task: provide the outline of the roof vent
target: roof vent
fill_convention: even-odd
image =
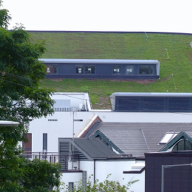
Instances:
[[[79,105],[79,110],[81,111],[85,111],[85,105],[81,103]]]
[[[134,155],[130,154],[120,153],[119,156],[124,157],[132,157]]]
[[[48,119],[48,121],[58,121],[58,119]]]

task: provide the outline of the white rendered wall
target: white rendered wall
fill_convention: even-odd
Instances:
[[[96,161],[95,164],[95,179],[99,179],[99,182],[104,182],[102,181],[106,180],[107,175],[111,174],[111,175],[108,180],[112,180],[120,182],[121,185],[126,185],[129,181],[138,180],[140,180],[139,181],[132,185],[129,191],[138,192],[144,192],[145,190],[145,174],[144,170],[141,174],[123,174],[123,171],[126,171],[131,170],[131,165],[135,164],[135,160],[126,160],[120,161],[115,160],[111,161]],[[74,183],[82,180],[82,173],[73,173],[67,172],[69,173],[64,173],[63,172],[61,181],[68,185],[69,182],[74,182]],[[84,171],[87,171],[87,179],[92,175],[94,174],[94,162],[92,161],[81,161],[80,164],[80,169]],[[90,180],[93,184],[94,182],[94,176],[92,176]]]
[[[100,111],[96,111],[92,110],[94,111],[88,112],[85,113],[92,113],[90,112],[97,114],[101,118],[103,122],[131,122],[140,123],[138,122],[147,123],[161,123],[159,122],[166,123],[191,123],[192,121],[191,117],[192,113],[170,113],[146,112],[118,112],[106,111],[108,112]],[[77,117],[82,113],[84,112],[77,112]]]
[[[73,172],[75,173],[71,172],[67,172],[69,173],[62,173],[61,180],[60,181],[65,184],[65,187],[67,185],[68,187],[69,183],[70,182],[74,182],[74,183],[82,180],[82,172]]]
[[[111,174],[110,178],[109,176],[109,180],[119,181],[118,182],[122,185],[126,185],[129,181],[138,180],[140,180],[131,186],[131,191],[138,192],[144,192],[145,190],[145,173],[143,172],[139,174],[123,174],[123,171],[126,171],[131,170],[131,166],[135,163],[135,160],[118,161],[116,160],[114,161],[96,161],[96,179],[99,179],[100,182],[104,181],[106,179],[107,175]]]
[[[58,152],[58,138],[65,137],[72,137],[73,133],[73,122],[72,113],[64,112],[56,112],[51,116],[49,116],[45,118],[36,119],[30,122],[29,129],[29,133],[32,133],[32,151],[35,152],[39,152],[43,151],[43,133],[47,133],[47,151],[50,152]],[[52,120],[58,120],[56,121],[47,121],[51,119]]]
[[[64,182],[67,186],[69,182],[73,182],[76,183],[82,180],[82,172],[74,172],[76,173],[70,172],[66,172],[68,173],[62,173],[61,182]],[[87,181],[89,177],[90,176],[94,174],[94,162],[92,161],[81,161],[80,164],[80,170],[85,171],[87,171]],[[94,183],[94,179],[92,176],[90,180],[93,184]]]
[[[44,118],[36,119],[30,122],[29,133],[32,133],[32,152],[41,152],[43,147],[43,133],[48,133],[48,152],[58,152],[58,138],[73,137],[73,128],[75,133],[84,125],[87,120],[91,118],[93,114],[98,114],[103,122],[120,122],[153,123],[160,123],[158,122],[167,123],[191,123],[192,121],[191,117],[192,113],[143,113],[133,112],[135,113],[127,112],[113,112],[107,111],[109,112],[99,111],[93,111],[89,112],[56,112],[51,116]],[[57,121],[47,121],[50,119],[57,119]],[[84,121],[75,121],[81,119]]]

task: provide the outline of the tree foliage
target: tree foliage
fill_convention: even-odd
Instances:
[[[35,172],[30,172],[32,169],[40,172],[37,174],[43,174],[44,172],[39,170],[44,170],[49,167],[50,173],[52,175],[39,175],[46,185],[38,186],[41,187],[46,188],[48,184],[45,180],[48,178],[50,183],[55,184],[50,178],[55,179],[55,176],[59,174],[57,165],[49,165],[44,162],[35,161],[31,162],[19,157],[21,150],[17,147],[18,141],[26,141],[25,135],[28,131],[28,125],[31,119],[46,116],[53,113],[52,107],[53,101],[50,97],[52,93],[50,90],[40,88],[40,83],[41,79],[45,78],[45,65],[38,60],[46,50],[45,47],[44,42],[31,43],[29,34],[24,29],[22,25],[14,27],[13,30],[8,30],[9,21],[11,18],[7,9],[0,9],[0,120],[9,120],[16,121],[20,123],[18,127],[0,127],[0,191],[22,191],[26,187],[30,185],[28,181],[31,175],[35,175]],[[37,183],[36,177],[33,176],[30,180]],[[0,0],[0,7],[2,2],[1,0]]]
[[[84,190],[83,186],[82,181],[76,183],[72,192],[126,192],[130,189],[133,184],[139,181],[140,180],[136,180],[130,181],[125,185],[121,185],[118,181],[109,180],[109,178],[111,175],[110,173],[103,182],[99,182],[99,180],[97,180],[92,184],[90,180],[91,180],[91,177],[89,177],[86,188]],[[68,192],[69,190],[69,186],[65,186],[65,184],[63,184],[63,188],[62,186],[58,191],[59,192]]]
[[[0,12],[0,27],[2,27],[7,28],[9,23],[9,21],[11,18],[9,14],[9,11],[5,9],[1,9]],[[2,1],[0,0],[0,8],[2,5]]]
[[[26,192],[30,191],[32,192],[37,191],[37,192],[41,191],[41,192],[45,191],[46,192],[49,187],[52,186],[59,187],[60,183],[60,181],[59,179],[61,175],[60,176],[60,171],[61,167],[60,164],[50,164],[50,163],[46,161],[42,161],[37,159],[34,159],[33,161],[25,159],[24,158],[24,163],[21,165],[24,170],[24,178],[22,182],[21,181],[22,185]]]

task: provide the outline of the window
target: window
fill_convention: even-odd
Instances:
[[[169,142],[171,140],[176,136],[177,136],[178,133],[172,132],[168,133],[166,133],[159,143],[160,144],[165,144]]]
[[[126,75],[130,75],[134,74],[134,66],[133,65],[129,65],[127,66],[126,67]]]
[[[43,152],[47,152],[47,133],[43,133]]]
[[[31,152],[32,154],[32,133],[27,133],[29,134],[25,134],[27,135],[25,136],[27,140],[27,141],[22,143],[22,145],[25,157],[27,158],[31,158],[32,157]]]
[[[170,111],[189,111],[190,109],[190,99],[188,98],[169,98],[169,101],[168,106]]]
[[[46,70],[47,74],[57,74],[58,70],[58,69],[57,65],[46,65]]]
[[[69,186],[69,192],[72,192],[74,188],[74,183],[73,182],[69,182],[68,188]]]
[[[164,98],[158,97],[143,97],[143,98],[140,103],[141,107],[142,107],[143,111],[163,111],[164,109]]]
[[[76,74],[83,74],[84,73],[83,68],[83,66],[76,66]]]
[[[121,66],[113,66],[113,74],[120,74],[121,72]]]
[[[149,71],[150,75],[155,75],[154,70],[155,72],[154,67],[155,66],[149,66]]]
[[[88,74],[95,74],[95,66],[85,66],[85,73]]]
[[[115,106],[115,110],[120,111],[136,111],[140,110],[140,102],[139,104],[140,99],[137,97],[127,97],[127,98],[123,96],[117,96],[116,99]]]
[[[184,139],[183,139],[179,141],[174,147],[172,151],[176,151],[187,150],[192,150],[192,145],[188,140]]]
[[[154,66],[146,65],[139,65],[139,74],[142,75],[154,75]]]
[[[58,121],[58,119],[48,119],[48,121]]]

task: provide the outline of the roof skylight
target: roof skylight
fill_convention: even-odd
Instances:
[[[169,142],[171,140],[176,136],[179,134],[175,132],[169,132],[167,133],[166,133],[159,143],[160,144],[165,144]]]

